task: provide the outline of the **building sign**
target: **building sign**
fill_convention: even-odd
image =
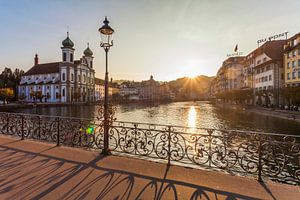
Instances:
[[[227,57],[232,57],[239,56],[243,55],[243,52],[233,52],[235,53],[227,54]]]
[[[268,37],[268,38],[261,39],[257,41],[258,45],[261,43],[269,41],[276,40],[277,39],[285,36],[286,40],[287,38],[287,36],[288,32],[284,32],[282,33]]]
[[[233,57],[240,56],[244,53],[238,51],[238,44],[236,44],[236,45],[233,51],[234,51],[234,53],[228,54],[227,53],[227,57]]]

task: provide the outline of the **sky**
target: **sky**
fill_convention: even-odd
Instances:
[[[20,68],[26,71],[32,67],[35,53],[38,53],[40,63],[61,61],[61,43],[66,37],[66,32],[70,31],[70,37],[75,45],[75,59],[79,59],[83,54],[88,42],[94,54],[94,67],[97,77],[103,78],[105,67],[105,52],[100,46],[100,36],[98,30],[102,25],[103,19],[107,16],[111,26],[115,30],[114,39],[114,44],[109,53],[109,76],[116,80],[122,79],[139,81],[148,79],[152,74],[155,80],[164,81],[173,80],[180,77],[202,75],[214,76],[228,54],[232,53],[237,43],[240,51],[245,55],[257,48],[257,40],[288,31],[290,36],[300,32],[300,0],[294,0],[208,0],[88,0],[16,0],[10,1],[0,0],[0,71],[5,67]]]

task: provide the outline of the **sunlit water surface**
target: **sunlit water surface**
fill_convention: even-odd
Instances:
[[[116,111],[116,118],[120,121],[127,121],[160,124],[168,124],[180,126],[201,127],[205,128],[228,129],[251,130],[269,132],[292,134],[300,134],[300,123],[294,121],[271,117],[261,115],[244,111],[222,108],[216,106],[208,102],[198,101],[200,102],[178,102],[163,104],[152,105],[146,104],[136,104],[118,105]],[[83,117],[85,118],[94,117],[97,113],[99,106],[92,105],[86,106],[47,107],[39,107],[35,109],[17,109],[12,112],[33,113],[48,115],[55,115],[73,117]]]

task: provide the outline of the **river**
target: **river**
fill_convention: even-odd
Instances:
[[[116,118],[120,121],[126,121],[150,123],[161,124],[168,124],[182,126],[201,127],[205,128],[226,129],[248,130],[279,133],[299,135],[300,131],[300,123],[294,121],[271,117],[253,113],[248,113],[250,112],[218,107],[208,102],[200,101],[196,102],[173,102],[171,103],[151,105],[147,104],[136,104],[116,105]],[[36,109],[22,108],[14,109],[13,112],[30,113],[48,115],[55,115],[73,117],[81,117],[85,118],[94,117],[97,113],[99,106],[91,105],[84,105],[80,106],[66,106],[58,107],[54,106],[42,107],[37,107]]]

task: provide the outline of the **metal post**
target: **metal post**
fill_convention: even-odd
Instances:
[[[263,182],[261,175],[262,169],[262,165],[261,161],[262,157],[261,146],[261,138],[259,135],[258,150],[258,180],[259,182]]]
[[[208,149],[209,153],[208,157],[209,163],[209,167],[211,167],[212,157],[212,149],[211,144],[212,146],[211,142],[212,144],[212,131],[210,130],[208,130],[209,137],[208,135],[209,139],[208,137],[208,146],[209,144]]]
[[[6,131],[7,131],[6,134],[9,134],[9,114],[7,112],[7,118]]]
[[[24,140],[24,115],[21,115],[21,140]]]
[[[41,139],[41,117],[40,116],[38,117],[39,121],[39,126],[38,139]]]
[[[57,145],[55,146],[60,146],[60,120],[58,116],[57,121]]]
[[[104,147],[102,151],[102,154],[105,155],[110,155],[109,146],[109,130],[108,107],[108,53],[109,47],[105,47],[104,49],[106,54],[106,64],[105,81],[105,87],[104,104]]]
[[[169,126],[168,129],[168,161],[167,165],[169,166],[172,164],[170,163],[171,157],[171,126]]]
[[[137,154],[137,150],[138,146],[136,145],[138,145],[137,142],[137,124],[134,124],[134,153]]]

